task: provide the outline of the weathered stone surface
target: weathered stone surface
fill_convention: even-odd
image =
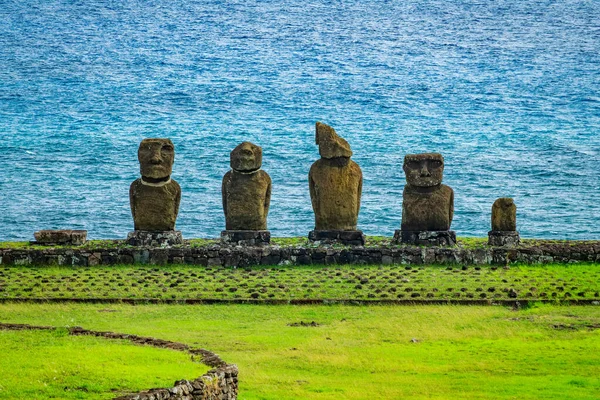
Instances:
[[[309,174],[309,186],[312,204],[315,215],[315,230],[356,230],[362,190],[362,172],[359,166],[350,159],[352,152],[347,142],[336,134],[332,127],[316,122],[316,141],[319,146],[319,151],[322,158],[312,165]]]
[[[402,219],[401,229],[407,231],[442,231],[449,230],[452,222],[454,209],[454,194],[451,188],[442,184],[444,161],[442,155],[437,153],[426,153],[422,154],[406,155],[403,168],[406,175],[407,184],[404,189],[403,196]]]
[[[45,245],[58,245],[62,244],[75,245],[81,245],[86,242],[87,234],[87,230],[41,230],[34,233],[34,236],[36,240],[36,244]]]
[[[491,231],[516,231],[516,206],[512,198],[499,198],[494,203],[492,207],[491,224]]]
[[[270,176],[264,171],[260,169],[262,164],[262,149],[258,146],[248,142],[243,142],[231,152],[230,157],[232,170],[226,173],[222,182],[222,195],[223,209],[225,214],[227,230],[259,230],[263,231],[267,229],[267,216],[269,210],[272,184]]]
[[[134,181],[130,187],[130,204],[133,217],[135,230],[152,231],[168,231],[174,229],[181,197],[181,189],[178,183],[170,178],[174,157],[174,147],[170,139],[145,139],[141,142],[138,152],[138,156],[142,177]]]
[[[319,147],[319,153],[322,158],[330,159],[343,157],[344,158],[350,158],[353,154],[348,142],[337,134],[333,128],[323,123],[317,122],[316,125],[316,143]]]
[[[76,248],[17,249],[11,248],[0,248],[0,265],[85,265],[89,266],[101,264],[105,265],[129,263],[143,264],[162,263],[183,263],[204,266],[246,267],[256,265],[301,265],[331,263],[352,264],[377,264],[388,262],[390,256],[398,264],[457,263],[465,265],[498,264],[504,265],[515,262],[528,263],[553,262],[571,263],[600,261],[600,241],[537,241],[530,244],[527,240],[512,248],[487,246],[471,249],[458,246],[450,247],[438,247],[454,239],[454,231],[442,231],[439,235],[446,238],[444,243],[434,232],[417,233],[416,244],[433,244],[437,246],[427,248],[408,245],[399,247],[391,246],[338,248],[330,246],[285,247],[264,245],[260,246],[245,246],[215,245],[204,247],[192,247],[184,245],[180,247],[168,247],[124,248],[115,243],[115,247],[109,249],[91,250]],[[401,240],[402,231],[396,231],[397,240]],[[430,243],[418,242],[429,239]]]
[[[139,246],[158,247],[171,246],[184,243],[183,242],[181,231],[176,231],[172,230],[168,231],[146,231],[136,230],[128,234],[127,243],[133,246]]]
[[[392,243],[400,243],[413,245],[436,246],[452,246],[456,245],[456,232],[447,230],[443,231],[416,231],[396,230]]]
[[[518,232],[514,231],[488,231],[488,245],[493,246],[517,246],[520,242],[520,237]]]
[[[226,230],[221,232],[221,241],[226,244],[258,245],[265,245],[270,243],[270,232],[265,230]]]
[[[347,245],[360,246],[365,245],[365,236],[362,231],[358,230],[314,230],[309,232],[308,238],[312,241],[318,241],[322,243],[338,243]]]

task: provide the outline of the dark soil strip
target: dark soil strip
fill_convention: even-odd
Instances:
[[[581,330],[585,329],[592,330],[600,329],[600,324],[582,324],[578,325],[570,324],[558,324],[551,326],[555,329],[562,330]]]
[[[133,305],[154,304],[199,305],[222,304],[282,305],[330,305],[334,304],[343,305],[403,305],[407,306],[418,305],[475,305],[508,306],[518,307],[536,303],[562,305],[600,305],[600,300],[584,299],[561,299],[517,300],[519,299],[504,300],[500,299],[496,300],[489,299],[485,300],[469,299],[427,300],[402,299],[394,300],[363,300],[335,299],[294,299],[290,300],[262,299],[158,299],[150,298],[146,299],[92,298],[15,298],[0,298],[0,303],[32,303],[36,304],[53,303],[113,304],[129,304]]]

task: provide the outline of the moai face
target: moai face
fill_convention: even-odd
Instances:
[[[168,139],[156,139],[144,139],[140,144],[138,151],[138,159],[140,163],[141,176],[154,179],[163,179],[168,178],[171,174],[175,155],[173,143]]]
[[[424,187],[424,188],[437,186],[442,183],[444,166],[444,161],[442,155],[438,153],[424,153],[420,154],[405,155],[403,169],[405,172],[408,185],[416,187]]]
[[[261,168],[262,164],[262,148],[249,142],[243,142],[234,149],[230,154],[230,164],[232,169],[241,172],[248,172],[255,171]]]
[[[344,139],[338,136],[334,129],[328,125],[317,122],[316,125],[316,143],[319,147],[320,157],[328,159],[343,157],[348,158],[352,156],[352,152],[349,143]]]

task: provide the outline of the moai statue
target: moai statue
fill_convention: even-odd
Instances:
[[[493,203],[491,221],[492,228],[488,235],[488,244],[491,246],[511,246],[518,245],[520,241],[519,234],[516,229],[516,206],[512,198],[499,198]]]
[[[230,153],[230,160],[231,170],[224,175],[222,183],[222,200],[226,221],[226,230],[221,233],[222,242],[255,245],[270,243],[270,233],[267,229],[267,216],[269,211],[272,183],[269,174],[261,169],[262,163],[262,148],[249,142],[243,142]]]
[[[140,245],[157,246],[178,244],[182,243],[181,231],[174,231],[181,195],[181,189],[178,183],[171,178],[172,168],[174,160],[174,146],[170,139],[144,139],[140,144],[138,151],[138,159],[140,163],[141,178],[134,181],[130,187],[130,204],[134,222],[134,232],[130,232],[128,236],[128,244],[140,246]]]
[[[452,222],[454,209],[454,194],[452,188],[441,183],[443,178],[444,160],[441,154],[435,153],[405,155],[403,169],[405,173],[407,182],[403,192],[402,220],[401,229],[395,232],[394,242],[398,242],[417,245],[453,245],[457,242],[455,232],[449,230]]]
[[[357,223],[360,206],[362,187],[362,172],[358,164],[350,159],[353,154],[347,141],[337,135],[334,129],[317,121],[316,126],[316,140],[321,158],[312,165],[309,174],[309,186],[312,204],[315,216],[315,229],[309,233],[309,239],[313,241],[336,242],[353,245],[363,245],[365,240],[363,233],[357,229]]]

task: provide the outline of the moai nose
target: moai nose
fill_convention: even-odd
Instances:
[[[159,151],[155,151],[157,152],[154,152],[151,159],[150,158],[150,163],[153,164],[160,164],[162,160],[161,156]]]
[[[421,168],[420,173],[421,176],[423,177],[427,177],[431,176],[430,171],[429,173],[428,167],[426,163],[424,163]]]

